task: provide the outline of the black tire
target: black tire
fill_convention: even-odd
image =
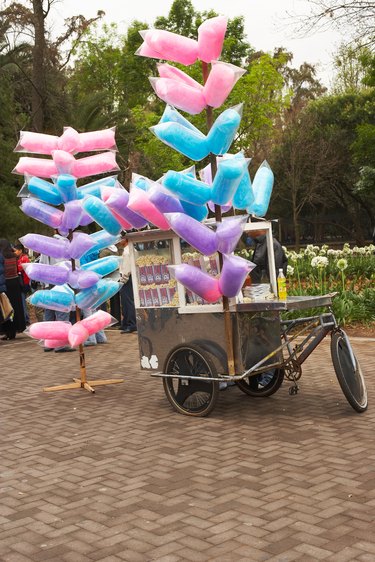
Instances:
[[[255,397],[267,397],[272,395],[279,389],[282,384],[284,377],[284,369],[280,368],[278,368],[271,370],[273,371],[272,378],[266,385],[262,386],[259,383],[261,375],[256,375],[250,376],[240,380],[235,382],[242,391],[250,396]]]
[[[362,371],[359,363],[351,347],[348,336],[342,329],[332,332],[331,341],[331,356],[336,375],[340,386],[349,404],[359,413],[366,411],[368,404],[367,391]]]
[[[201,380],[181,379],[167,377],[163,378],[163,384],[165,393],[170,403],[176,411],[185,415],[200,417],[204,417],[211,413],[218,399],[219,385],[219,381],[210,381],[209,379],[216,376],[217,372],[213,362],[209,355],[206,351],[202,351],[199,347],[190,344],[183,346],[178,346],[171,351],[166,360],[163,373],[196,376],[201,376]]]

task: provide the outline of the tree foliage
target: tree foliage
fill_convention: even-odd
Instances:
[[[78,16],[68,19],[60,36],[52,37],[49,32],[50,9],[55,0],[25,0],[21,2],[3,1],[0,14],[0,153],[2,160],[0,171],[0,235],[15,238],[30,229],[28,219],[19,212],[17,194],[21,186],[21,178],[10,174],[18,157],[13,151],[20,129],[32,129],[59,135],[64,125],[71,125],[81,132],[116,126],[120,179],[127,188],[133,171],[156,180],[169,169],[181,170],[191,165],[190,161],[156,139],[148,129],[159,121],[165,106],[155,95],[149,83],[149,76],[157,76],[156,60],[135,55],[143,40],[138,32],[148,27],[141,21],[134,21],[123,34],[115,23],[104,25],[99,21],[103,13],[90,20]],[[279,47],[272,53],[257,51],[246,39],[244,18],[239,16],[229,20],[221,59],[243,67],[247,72],[236,85],[224,106],[214,111],[215,118],[226,108],[243,102],[243,113],[241,125],[231,151],[241,150],[252,159],[251,176],[263,159],[268,159],[276,177],[271,211],[284,219],[298,239],[306,232],[306,223],[323,224],[323,219],[339,228],[346,227],[348,233],[355,232],[358,239],[363,238],[373,210],[373,183],[375,164],[375,113],[374,108],[375,60],[370,49],[338,52],[341,75],[337,77],[335,95],[328,95],[316,77],[315,68],[307,62],[295,69],[292,54]],[[156,18],[153,26],[195,38],[200,24],[206,19],[218,15],[214,10],[197,11],[190,1],[175,0],[167,17]],[[187,68],[176,65],[202,83],[202,64],[198,62]],[[187,118],[204,133],[208,131],[204,112]],[[202,160],[196,168],[206,165]]]
[[[322,30],[334,27],[338,29],[353,41],[359,42],[361,45],[375,46],[375,3],[370,0],[308,0],[311,7],[311,12],[304,18],[303,25],[303,30],[308,31],[315,29]]]

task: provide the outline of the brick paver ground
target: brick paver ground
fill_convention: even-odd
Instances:
[[[235,387],[220,393],[220,401],[210,417],[194,419],[175,413],[167,402],[160,381],[139,370],[136,335],[111,331],[108,345],[87,349],[87,366],[90,379],[124,374],[124,384],[97,388],[95,396],[83,390],[43,393],[43,386],[68,382],[78,374],[78,353],[48,354],[24,335],[13,342],[0,342],[1,375],[0,412],[0,560],[6,562],[76,562],[103,561],[107,562],[248,561],[375,561],[375,459],[374,438],[375,416],[375,340],[354,340],[353,344],[367,377],[370,407],[366,413],[358,416],[346,401],[336,381],[327,343],[323,342],[306,363],[298,396],[289,396],[286,382],[273,397],[254,400]]]

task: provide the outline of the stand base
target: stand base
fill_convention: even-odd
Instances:
[[[92,387],[102,385],[115,384],[124,382],[124,379],[105,379],[90,381],[82,381],[81,379],[73,378],[74,383],[49,387],[42,388],[44,392],[56,391],[63,390],[81,388],[85,389],[91,392],[91,393],[95,393],[95,389]]]

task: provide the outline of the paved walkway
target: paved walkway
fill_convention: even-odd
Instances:
[[[375,381],[375,340],[357,340],[352,342],[366,374],[370,404],[368,412],[358,416],[347,403],[337,383],[329,355],[328,341],[321,344],[305,365],[298,396],[289,396],[287,383],[271,398],[252,400],[235,387],[220,393],[219,404],[209,418],[191,418],[174,413],[164,395],[161,382],[139,370],[137,336],[111,331],[108,345],[88,349],[86,356],[89,379],[125,375],[124,384],[96,388],[95,396],[81,389],[43,394],[42,387],[69,382],[78,372],[78,354],[45,353],[24,335],[13,342],[0,342],[1,375],[0,416],[0,562],[69,562],[226,561],[351,561],[375,562]]]

